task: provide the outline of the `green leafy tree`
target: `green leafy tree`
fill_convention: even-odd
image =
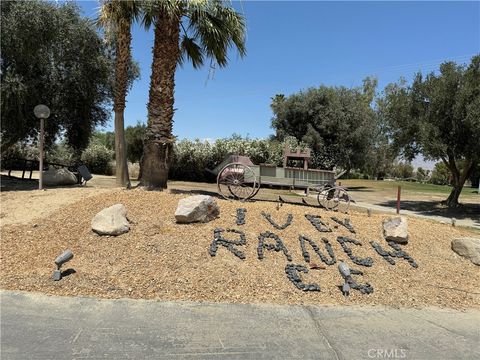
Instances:
[[[46,122],[46,137],[47,145],[52,145],[59,132],[63,133],[68,145],[75,149],[78,160],[80,150],[86,147],[93,129],[98,125],[104,125],[110,116],[106,108],[111,98],[110,75],[113,68],[104,44],[91,20],[81,17],[78,7],[72,3],[57,4],[53,2],[41,1],[1,1],[1,75],[2,151],[19,140],[36,139],[40,122],[34,117],[33,108],[40,103],[48,105],[51,110],[51,116]]]
[[[140,161],[143,154],[143,141],[145,134],[146,129],[146,125],[139,122],[138,121],[136,126],[128,126],[125,131],[126,142],[127,148],[127,157],[130,162],[135,163]]]
[[[368,174],[374,179],[383,179],[388,174],[392,172],[392,166],[394,158],[387,140],[376,139],[371,148],[366,151],[365,158],[365,163],[360,169],[364,174]]]
[[[114,133],[112,132],[108,132],[94,131],[91,138],[90,142],[93,142],[98,143],[102,145],[111,150],[114,150],[115,146],[114,137]]]
[[[114,38],[116,51],[115,64],[114,101],[113,108],[115,116],[115,147],[116,169],[116,185],[130,187],[130,182],[128,173],[127,158],[127,153],[124,128],[124,114],[126,98],[129,80],[129,67],[132,63],[131,58],[131,27],[133,22],[137,20],[140,14],[140,2],[132,0],[104,0],[100,8],[98,22],[104,27],[106,35]]]
[[[420,73],[416,75],[412,84],[408,86],[405,81],[388,85],[385,90],[385,95],[379,106],[381,113],[389,127],[389,132],[395,147],[402,153],[405,158],[412,159],[416,154],[421,153],[428,159],[435,160],[441,160],[450,171],[453,189],[445,203],[450,207],[458,206],[458,199],[465,182],[480,160],[480,82],[480,55],[472,58],[468,66],[458,65],[452,62],[448,62],[441,64],[439,73],[431,73],[424,77]]]
[[[421,168],[423,167],[418,167],[415,174],[417,180],[421,182],[423,182],[427,180],[429,176],[429,171],[425,169]]]
[[[126,142],[127,158],[129,162],[136,163],[140,161],[143,154],[143,140],[145,133],[146,125],[139,122],[134,126],[127,126],[125,129],[125,138]],[[102,145],[108,149],[113,150],[115,149],[115,134],[112,132],[104,132],[96,131],[93,135],[91,141]]]
[[[151,188],[166,188],[170,164],[172,160],[174,138],[172,134],[174,107],[174,78],[177,65],[189,61],[197,68],[201,67],[206,59],[210,59],[221,67],[227,66],[228,60],[228,50],[235,46],[242,57],[245,53],[245,19],[233,9],[228,3],[218,0],[189,1],[171,0],[155,0],[144,3],[145,16],[144,23],[146,27],[154,26],[153,60],[148,105],[148,121],[144,144],[144,152],[141,165],[141,185]]]
[[[404,162],[397,162],[392,166],[390,174],[394,177],[398,179],[405,179],[412,178],[413,176],[413,172],[414,168],[413,167],[410,163]]]
[[[475,168],[473,169],[470,177],[471,185],[472,188],[477,188],[479,187],[480,177],[480,164],[479,162]]]
[[[382,117],[378,116],[378,112],[375,112],[374,122],[375,121],[371,135],[372,145],[364,152],[365,160],[364,165],[360,169],[364,174],[368,174],[374,179],[383,179],[387,174],[391,173],[396,155],[391,146],[389,140],[388,135],[385,130],[385,125],[382,121]]]
[[[376,132],[375,114],[370,104],[373,100],[377,80],[368,78],[364,82],[364,86],[360,88],[331,87],[323,86],[309,89],[287,97],[283,95],[276,95],[272,100],[271,106],[274,116],[272,120],[272,126],[276,131],[276,138],[281,141],[288,136],[292,136],[308,145],[313,151],[313,166],[328,169],[338,165],[348,170],[365,165],[366,154],[372,147],[374,141],[372,134]]]
[[[448,168],[444,162],[439,162],[435,164],[435,165],[430,178],[430,182],[437,185],[449,185],[450,183],[450,172]]]

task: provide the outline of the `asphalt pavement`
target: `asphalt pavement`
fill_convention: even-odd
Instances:
[[[480,310],[459,311],[440,309],[395,309],[380,307],[301,306],[196,303],[190,302],[167,302],[123,299],[115,300],[102,300],[93,298],[48,296],[36,293],[1,291],[1,359],[260,359],[480,359]]]

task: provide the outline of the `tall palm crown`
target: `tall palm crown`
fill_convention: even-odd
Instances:
[[[141,9],[141,5],[140,1],[130,0],[103,0],[99,9],[97,23],[104,28],[106,40],[115,42],[116,58],[115,76],[114,97],[114,109],[124,110],[125,105],[125,100],[128,83],[128,67],[130,63],[131,53],[131,27],[133,22],[140,20]]]
[[[245,18],[229,6],[224,6],[227,1],[217,0],[192,0],[188,1],[172,0],[158,0],[144,2],[144,11],[143,24],[148,28],[154,23],[159,14],[165,14],[180,21],[180,52],[179,63],[183,64],[185,60],[190,60],[194,68],[202,67],[206,58],[213,59],[221,68],[228,65],[228,50],[235,46],[242,58],[246,53],[245,40]]]
[[[107,40],[115,42],[115,50],[116,54],[115,61],[114,107],[115,117],[115,143],[116,165],[116,184],[119,186],[129,186],[129,181],[124,130],[124,113],[128,83],[128,74],[131,57],[131,29],[132,23],[138,19],[140,12],[140,2],[133,0],[104,0],[101,4],[97,21],[99,25],[103,26]]]
[[[153,188],[166,188],[169,166],[171,159],[173,138],[172,134],[174,94],[174,76],[177,64],[182,64],[189,60],[195,68],[201,67],[207,58],[224,68],[228,62],[228,53],[230,49],[235,47],[241,56],[245,56],[245,19],[223,0],[156,0],[143,2],[143,24],[148,28],[153,25],[155,34],[153,53],[152,71],[149,96],[148,111],[148,123],[144,146],[144,153],[141,170],[141,185]]]

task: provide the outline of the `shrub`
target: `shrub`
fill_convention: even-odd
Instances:
[[[22,159],[34,160],[38,160],[39,156],[39,151],[38,146],[30,143],[18,142],[13,145],[2,151],[2,159],[11,159],[15,158]]]
[[[103,145],[99,143],[93,142],[84,150],[81,156],[82,161],[92,173],[98,174],[111,175],[112,173],[112,169],[111,162],[113,158],[114,152]]]
[[[53,144],[52,148],[46,151],[46,161],[48,162],[65,165],[73,165],[79,163],[79,155],[75,154],[74,150],[70,147],[64,142]]]
[[[213,162],[214,154],[212,150],[212,145],[207,141],[201,141],[197,139],[193,141],[185,139],[175,143],[174,148],[174,159],[170,171],[170,177],[173,179],[189,181],[206,181],[211,180],[211,177],[205,169],[210,169]]]
[[[277,141],[264,139],[245,139],[238,136],[232,136],[231,138],[223,139],[218,139],[213,142],[209,141],[193,140],[184,139],[175,143],[174,148],[174,160],[170,169],[170,178],[175,180],[196,181],[214,181],[216,178],[205,169],[212,169],[220,163],[229,154],[235,154],[247,156],[256,164],[265,163],[273,164],[279,166],[283,160],[283,144]]]

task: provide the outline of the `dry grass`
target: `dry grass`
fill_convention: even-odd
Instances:
[[[403,248],[419,263],[419,268],[414,270],[405,260],[396,260],[397,266],[390,265],[376,253],[369,243],[372,239],[389,249],[382,237],[381,222],[387,215],[351,213],[349,217],[358,234],[352,236],[362,242],[363,246],[351,246],[355,255],[362,257],[369,256],[374,259],[374,266],[369,268],[353,265],[336,240],[337,235],[351,236],[347,230],[341,227],[328,234],[319,234],[304,217],[305,213],[320,215],[333,226],[330,216],[337,215],[315,208],[285,204],[277,211],[275,203],[263,202],[243,203],[218,200],[221,210],[221,218],[206,224],[177,225],[173,215],[179,199],[185,196],[166,192],[148,192],[141,190],[124,191],[120,190],[91,197],[68,206],[33,225],[7,225],[2,227],[1,262],[1,287],[5,289],[30,290],[60,295],[90,295],[109,298],[125,297],[170,300],[183,300],[248,303],[252,302],[332,304],[379,304],[400,307],[414,307],[435,306],[461,309],[480,306],[480,269],[451,251],[450,242],[452,238],[469,234],[464,230],[421,219],[409,218],[410,243]],[[342,281],[335,264],[324,270],[311,270],[303,276],[305,283],[317,282],[321,287],[321,292],[306,293],[299,290],[288,280],[284,271],[287,260],[281,252],[265,251],[266,255],[263,261],[257,259],[258,234],[268,230],[274,232],[282,238],[293,258],[294,264],[304,264],[298,240],[299,233],[307,235],[321,245],[320,237],[324,236],[330,240],[337,258],[346,260],[349,265],[364,272],[364,276],[355,276],[359,283],[369,282],[374,288],[374,294],[363,295],[354,290],[349,298],[344,298],[338,288]],[[123,203],[133,224],[130,232],[118,237],[99,237],[91,231],[90,224],[92,217],[103,208],[116,203]],[[216,257],[211,257],[208,252],[215,227],[242,229],[246,233],[247,245],[238,247],[246,253],[246,261],[238,259],[224,247],[219,247]],[[76,256],[65,268],[74,268],[76,272],[55,283],[51,279],[54,258],[69,247]],[[262,210],[268,212],[280,224],[284,224],[288,212],[294,215],[293,224],[281,231],[274,229],[260,214]],[[235,222],[236,207],[247,207],[246,226],[237,226]],[[311,250],[312,262],[322,263]]]

